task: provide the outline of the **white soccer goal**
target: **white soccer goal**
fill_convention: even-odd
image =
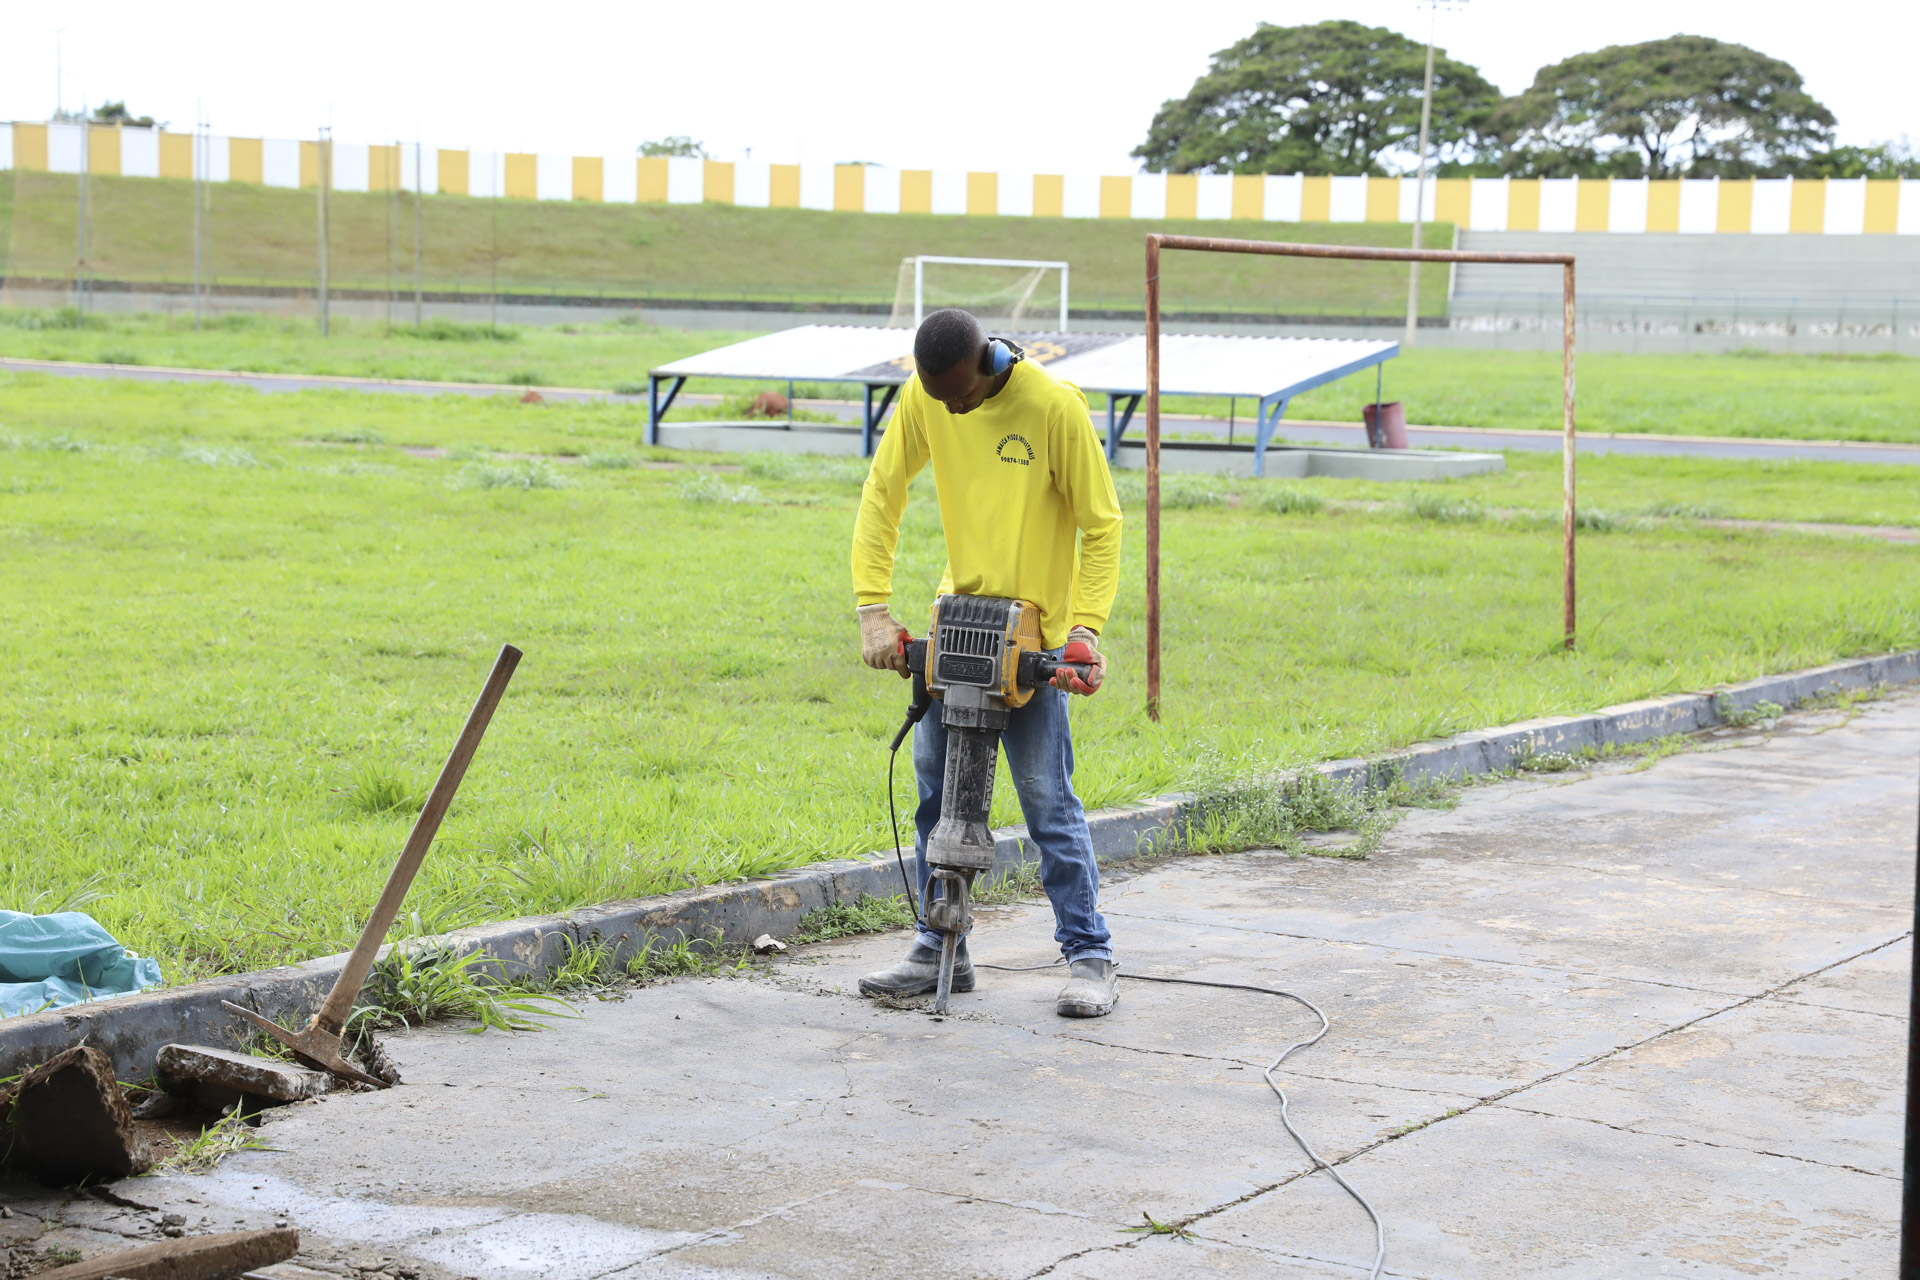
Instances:
[[[970,312],[991,327],[1012,331],[1031,331],[1044,326],[1050,300],[1040,288],[1049,274],[1057,275],[1057,332],[1067,332],[1069,313],[1069,262],[920,255],[901,260],[889,328],[918,328],[926,312],[952,306]]]

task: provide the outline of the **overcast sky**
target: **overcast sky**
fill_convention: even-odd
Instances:
[[[1159,103],[1184,93],[1215,51],[1250,33],[1260,20],[1287,25],[1344,16],[1425,37],[1428,10],[1408,0],[1036,4],[742,3],[718,0],[606,3],[411,5],[343,0],[327,6],[202,1],[191,6],[53,0],[13,10],[0,60],[0,118],[43,120],[54,108],[57,31],[66,106],[124,98],[135,111],[190,128],[198,100],[216,133],[304,138],[329,121],[343,142],[417,137],[441,146],[628,156],[642,139],[688,133],[720,158],[880,162],[891,166],[1125,173]],[[1920,37],[1920,4],[1838,0],[1816,6],[1748,0],[1613,0],[1549,5],[1536,0],[1471,0],[1440,11],[1438,43],[1511,93],[1526,86],[1539,66],[1583,50],[1689,32],[1744,43],[1797,65],[1811,92],[1836,113],[1842,142],[1872,142],[1920,131],[1911,58]]]

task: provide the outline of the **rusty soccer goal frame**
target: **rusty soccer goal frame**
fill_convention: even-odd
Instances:
[[[1573,254],[1407,249],[1243,240],[1152,233],[1145,237],[1146,403],[1146,623],[1147,713],[1154,722],[1160,719],[1162,688],[1160,509],[1160,348],[1161,344],[1160,263],[1162,250],[1381,261],[1555,265],[1563,266],[1563,638],[1566,650],[1576,647],[1576,463],[1574,342],[1575,320],[1575,259]]]

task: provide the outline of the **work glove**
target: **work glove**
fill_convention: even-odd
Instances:
[[[876,603],[858,607],[856,612],[860,623],[862,658],[869,667],[894,671],[903,677],[910,675],[903,643],[910,637],[907,629],[892,616],[888,603]]]
[[[1083,680],[1071,669],[1063,667],[1056,671],[1053,680],[1054,687],[1076,694],[1091,695],[1098,690],[1104,679],[1107,661],[1097,648],[1097,634],[1085,626],[1075,626],[1070,630],[1067,643],[1062,654],[1062,661],[1092,667],[1091,679]]]

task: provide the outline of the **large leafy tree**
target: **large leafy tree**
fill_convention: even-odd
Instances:
[[[1384,174],[1388,154],[1416,152],[1424,84],[1425,46],[1393,31],[1342,19],[1303,26],[1285,27],[1264,23],[1250,36],[1213,55],[1210,68],[1183,98],[1167,101],[1156,114],[1145,142],[1132,153],[1152,170],[1170,172]],[[1477,126],[1499,101],[1498,91],[1474,68],[1436,52],[1431,137],[1444,159],[1467,159],[1475,148]]]
[[[1503,103],[1487,124],[1503,145],[1509,171],[1546,176],[1617,174],[1660,178],[1684,175],[1736,177],[1798,171],[1832,145],[1834,116],[1806,91],[1793,66],[1744,46],[1699,36],[1678,35],[1664,39],[1584,53],[1539,70],[1532,87]]]

